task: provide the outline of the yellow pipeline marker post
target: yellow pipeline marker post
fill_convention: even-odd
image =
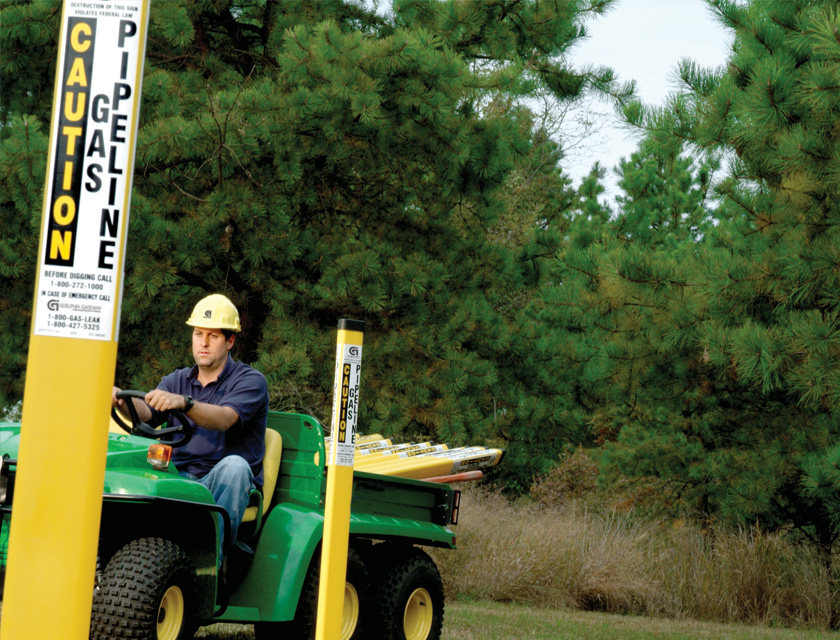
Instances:
[[[342,318],[338,324],[337,347],[332,420],[332,445],[328,460],[324,529],[315,640],[339,640],[341,634],[349,538],[353,472],[355,453],[355,429],[359,406],[359,390],[364,322]]]
[[[105,468],[110,401],[116,361],[125,247],[150,0],[125,1],[118,12],[111,2],[92,0],[82,3],[65,2],[63,6],[31,332],[0,634],[4,640],[85,640],[89,630]]]

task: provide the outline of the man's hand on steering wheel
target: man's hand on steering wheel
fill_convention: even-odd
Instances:
[[[130,434],[157,439],[164,443],[174,447],[182,446],[190,440],[195,430],[183,412],[185,401],[183,396],[158,390],[154,390],[148,393],[134,390],[120,390],[114,387],[114,394],[112,398],[112,416],[117,424]],[[134,398],[142,400],[159,411],[167,411],[179,420],[180,424],[175,427],[156,429],[142,420],[133,401]],[[122,419],[121,412],[117,411],[117,407],[124,407],[128,412],[131,422],[130,426]],[[173,439],[178,434],[184,434],[180,439]],[[155,405],[148,401],[150,396]],[[167,439],[163,438],[170,435],[174,437]]]
[[[184,412],[186,408],[185,398],[184,395],[168,392],[158,389],[154,389],[146,394],[144,400],[150,407],[158,411],[165,412],[179,411]]]

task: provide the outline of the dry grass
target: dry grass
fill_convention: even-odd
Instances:
[[[458,536],[459,549],[456,553],[434,550],[450,598],[464,597],[535,605],[727,622],[793,626],[825,629],[831,626],[836,605],[836,586],[829,569],[813,549],[791,543],[782,536],[744,530],[707,533],[692,525],[666,523],[613,512],[594,513],[568,504],[561,509],[544,508],[531,503],[512,504],[501,496],[473,490],[464,493]]]
[[[826,628],[831,625],[836,601],[836,585],[829,568],[814,548],[792,543],[779,534],[768,535],[756,530],[743,530],[706,534],[694,526],[663,529],[656,553],[651,556],[649,571],[659,582],[661,595],[656,607],[662,614],[718,621],[766,624],[778,623],[790,625]]]

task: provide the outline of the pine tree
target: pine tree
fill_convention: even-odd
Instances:
[[[5,7],[0,14],[2,53],[0,57],[0,187],[0,219],[4,232],[0,238],[0,408],[12,406],[22,398],[35,275],[38,236],[40,229],[43,185],[46,171],[47,141],[54,77],[55,37],[60,21],[60,7],[47,2]]]
[[[708,385],[694,336],[705,307],[705,296],[696,268],[706,233],[714,224],[714,210],[709,200],[710,180],[716,166],[714,162],[697,163],[680,155],[680,146],[662,146],[655,138],[643,141],[639,150],[619,165],[620,184],[625,194],[617,199],[615,212],[598,201],[601,170],[597,167],[581,187],[581,201],[566,243],[554,257],[549,285],[543,292],[540,319],[563,338],[566,365],[561,375],[566,380],[567,412],[578,423],[578,444],[604,447],[602,458],[606,469],[632,476],[666,475],[686,451],[681,430],[695,428],[688,417],[693,395]]]
[[[493,110],[494,100],[516,101],[545,90],[562,100],[572,99],[588,85],[612,88],[612,77],[607,70],[573,70],[562,63],[562,52],[583,35],[582,18],[607,8],[609,1],[397,1],[387,16],[353,2],[190,1],[152,3],[133,192],[117,379],[122,387],[148,388],[189,357],[184,320],[196,301],[210,291],[226,292],[240,309],[244,327],[237,355],[266,372],[274,408],[312,412],[328,424],[336,321],[343,316],[366,321],[360,429],[408,437],[428,436],[454,444],[507,438],[538,429],[538,419],[552,416],[552,399],[535,382],[544,376],[509,301],[515,290],[534,285],[533,260],[522,259],[523,249],[495,242],[493,229],[506,205],[500,187],[535,142],[522,110]],[[0,202],[5,228],[17,230],[2,246],[3,286],[14,290],[17,303],[31,295],[33,239],[39,203],[43,171],[36,160],[44,154],[57,26],[56,14],[41,3],[15,3],[2,8],[0,27],[4,50],[17,53],[0,57],[2,96]],[[19,398],[29,318],[18,307],[1,308],[6,342],[0,350],[0,404]]]
[[[627,108],[626,116],[668,147],[688,141],[694,150],[722,154],[731,160],[727,175],[715,188],[722,201],[716,212],[719,224],[704,230],[703,249],[697,256],[695,278],[702,286],[704,308],[695,315],[694,328],[680,340],[701,359],[696,368],[706,380],[687,389],[685,420],[660,423],[645,418],[623,428],[614,447],[615,463],[635,472],[658,475],[702,498],[707,509],[737,522],[761,522],[766,528],[791,525],[828,550],[837,538],[840,513],[836,492],[840,479],[837,467],[840,332],[838,324],[838,176],[840,104],[836,80],[840,60],[835,3],[812,0],[734,2],[713,0],[708,3],[736,34],[732,54],[725,69],[708,72],[687,61],[679,66],[686,88],[663,109]]]

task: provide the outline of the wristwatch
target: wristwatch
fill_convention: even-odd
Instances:
[[[194,399],[189,395],[184,395],[183,398],[184,398],[185,406],[183,410],[185,413],[190,411],[194,405]]]

